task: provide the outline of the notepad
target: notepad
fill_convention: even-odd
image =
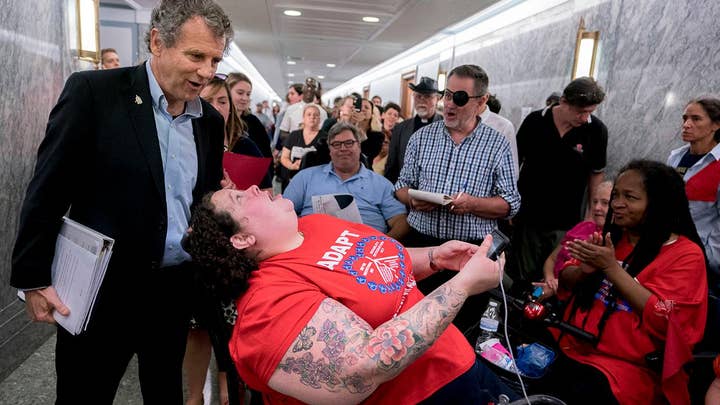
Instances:
[[[110,260],[114,239],[108,237],[67,217],[63,217],[63,222],[55,246],[55,255],[51,266],[52,284],[61,300],[70,310],[70,315],[64,316],[55,311],[53,315],[57,323],[73,335],[78,335],[87,328],[95,301]],[[24,300],[24,293],[20,290],[17,295]]]
[[[452,197],[445,194],[424,191],[413,189],[409,189],[408,192],[409,196],[414,199],[428,202],[440,205],[446,205],[452,203]]]
[[[312,196],[313,212],[327,214],[352,222],[359,223],[363,223],[355,198],[349,194],[328,194],[324,195],[318,195]]]

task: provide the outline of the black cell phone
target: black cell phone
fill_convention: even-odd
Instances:
[[[355,99],[354,104],[354,108],[356,112],[360,112],[362,109],[362,98],[358,98],[360,97],[356,98]]]
[[[491,232],[492,240],[492,244],[489,250],[486,256],[492,260],[496,260],[502,252],[506,249],[509,244],[509,238],[496,228]]]

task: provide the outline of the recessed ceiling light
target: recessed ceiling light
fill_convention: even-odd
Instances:
[[[326,77],[323,75],[318,75],[318,77],[317,75],[318,79],[323,79]]]
[[[293,16],[291,17],[301,16],[302,14],[300,11],[296,10],[284,10],[284,14],[287,16]]]
[[[366,16],[362,18],[362,21],[370,23],[377,23],[380,21],[378,17]]]
[[[336,65],[332,63],[329,63],[325,65],[329,68],[333,68],[337,66]]]
[[[296,65],[296,62],[292,60],[288,60],[286,63],[289,65]]]
[[[288,73],[287,76],[289,77],[293,77],[296,75],[293,73]]]

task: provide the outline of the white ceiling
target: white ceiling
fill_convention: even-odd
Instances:
[[[275,91],[283,97],[290,81],[301,83],[306,76],[326,76],[320,81],[326,91],[360,74],[431,36],[444,28],[462,20],[494,4],[497,0],[261,0],[216,0],[232,18],[235,31],[235,42]],[[124,3],[136,9],[153,7],[159,0],[102,0],[103,3]],[[290,17],[282,14],[287,8],[303,12],[301,17]],[[363,16],[371,16],[380,18],[379,23],[369,23],[361,21]],[[287,65],[288,60],[296,61],[295,65]],[[334,68],[326,67],[328,63],[336,64]]]

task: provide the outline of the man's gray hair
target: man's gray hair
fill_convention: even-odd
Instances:
[[[153,28],[157,28],[159,36],[165,47],[173,47],[178,39],[183,24],[189,20],[197,16],[201,17],[216,37],[225,39],[225,45],[224,49],[226,52],[233,38],[234,32],[230,20],[221,7],[211,0],[162,0],[160,4],[152,11],[150,25],[144,39],[151,53],[150,33]]]
[[[338,122],[329,129],[328,136],[328,143],[332,142],[335,137],[341,133],[348,130],[351,131],[356,141],[360,142],[361,132],[359,128],[354,125],[350,123],[344,122]]]
[[[470,78],[474,80],[474,90],[476,94],[469,96],[482,96],[488,93],[489,79],[487,73],[480,67],[476,65],[469,64],[456,67],[448,74],[448,79],[455,75],[462,78]]]

